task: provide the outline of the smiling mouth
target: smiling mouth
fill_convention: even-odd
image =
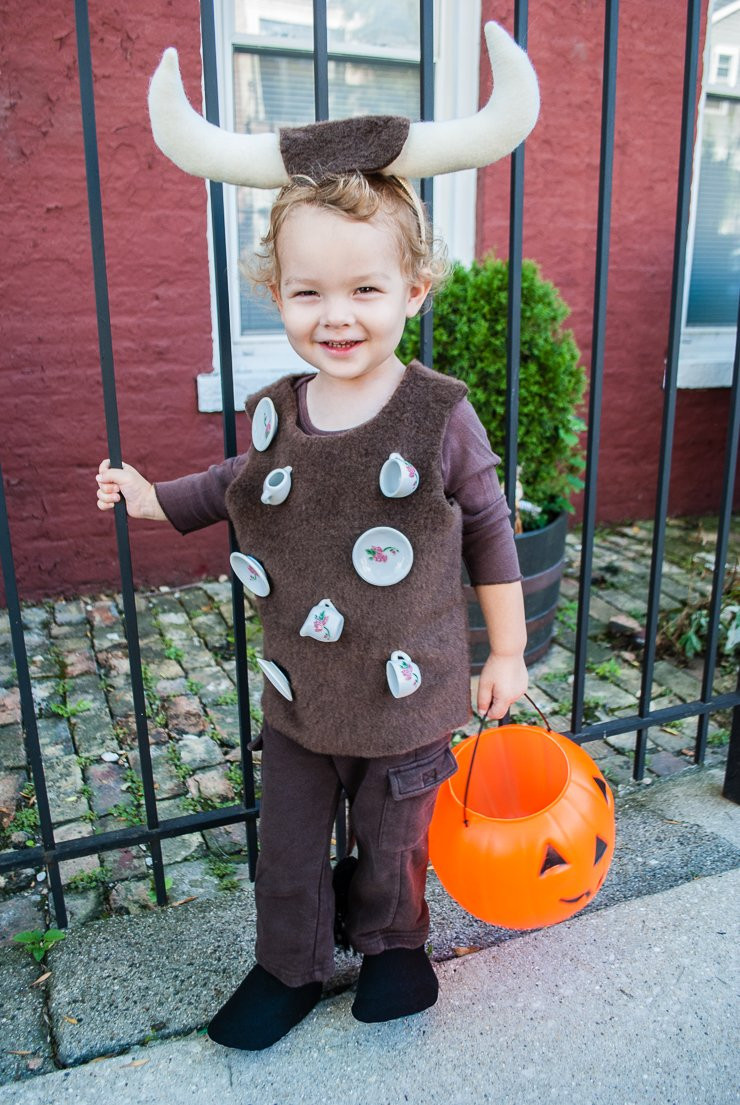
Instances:
[[[355,340],[333,341],[324,341],[320,342],[321,345],[331,349],[343,350],[352,348],[361,343],[359,338]]]

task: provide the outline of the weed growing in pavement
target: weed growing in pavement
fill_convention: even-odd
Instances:
[[[12,939],[26,949],[38,963],[42,960],[49,949],[53,947],[55,943],[66,938],[67,933],[55,928],[50,928],[44,932],[40,930],[28,930],[14,934]]]

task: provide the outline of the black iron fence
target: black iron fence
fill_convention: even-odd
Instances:
[[[731,708],[733,713],[724,795],[740,803],[740,683],[733,694],[713,695],[720,613],[729,538],[740,419],[739,358],[736,346],[701,698],[656,710],[650,708],[655,658],[676,403],[678,361],[694,129],[701,0],[688,0],[681,141],[679,160],[670,323],[647,616],[638,713],[592,725],[583,725],[588,622],[593,558],[607,296],[615,112],[618,1],[606,0],[597,242],[580,576],[570,736],[579,743],[636,731],[634,778],[643,778],[648,728],[696,716],[695,763],[704,762],[710,713]],[[234,823],[246,825],[250,877],[254,877],[257,848],[256,820],[259,814],[253,775],[243,588],[236,576],[231,583],[243,788],[239,804],[159,821],[152,768],[125,503],[116,504],[115,521],[136,727],[146,819],[145,824],[61,842],[55,840],[36,719],[2,478],[0,468],[0,551],[20,694],[23,729],[39,814],[41,845],[0,855],[0,872],[33,865],[46,865],[58,925],[68,923],[59,862],[139,844],[149,847],[157,904],[167,904],[161,840]],[[87,1],[75,0],[84,143],[100,355],[109,454],[113,467],[122,464],[108,298]],[[523,145],[511,157],[505,485],[513,511],[517,461],[524,158]],[[211,182],[210,190],[223,408],[224,454],[234,456],[236,449],[223,187]],[[218,125],[216,43],[212,0],[201,0],[201,19],[206,114],[209,121]],[[316,119],[328,118],[328,70],[326,0],[314,0],[314,62]],[[420,0],[420,116],[433,118],[433,0]],[[528,12],[527,0],[516,0],[514,37],[526,48]],[[422,327],[422,361],[432,364],[431,315],[425,315]],[[336,839],[340,855],[344,848],[344,824],[340,820]],[[431,205],[431,181],[422,181],[422,197]],[[229,526],[230,551],[237,549],[233,528]]]

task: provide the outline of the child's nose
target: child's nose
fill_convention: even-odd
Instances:
[[[333,327],[350,325],[354,320],[354,314],[351,301],[343,297],[337,297],[325,300],[323,322],[326,326]]]

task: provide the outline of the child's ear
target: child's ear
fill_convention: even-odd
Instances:
[[[268,289],[274,302],[281,314],[282,314],[283,306],[278,284],[269,284]]]
[[[431,288],[431,280],[420,280],[409,286],[409,290],[406,311],[406,317],[411,318],[415,316],[421,308]]]

